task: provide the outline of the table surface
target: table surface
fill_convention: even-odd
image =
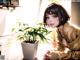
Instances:
[[[4,44],[3,48],[4,48],[2,52],[3,54],[1,55],[5,55],[5,60],[23,60],[23,56],[21,44],[15,43],[16,44],[13,43],[11,47],[7,48]],[[36,59],[34,60],[43,60],[44,56],[44,55],[50,48],[49,44],[40,44],[39,43],[38,48],[36,56]]]

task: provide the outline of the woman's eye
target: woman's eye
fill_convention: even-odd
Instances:
[[[49,17],[45,17],[48,19],[49,19]]]
[[[59,17],[57,15],[53,15],[53,17]]]

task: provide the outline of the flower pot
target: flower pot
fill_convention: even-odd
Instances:
[[[34,42],[36,43],[29,43],[23,42],[21,43],[22,47],[23,55],[24,58],[23,59],[29,60],[33,60],[36,56],[38,44],[38,41]]]

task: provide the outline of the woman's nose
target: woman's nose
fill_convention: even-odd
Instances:
[[[49,19],[49,22],[53,22],[53,20],[51,19]]]

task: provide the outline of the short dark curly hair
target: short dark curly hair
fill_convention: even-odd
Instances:
[[[62,25],[64,25],[70,18],[67,12],[60,4],[53,3],[49,5],[46,9],[44,13],[43,21],[44,25],[47,25],[46,20],[47,19],[46,14],[55,14],[58,18],[59,16],[59,26]]]

